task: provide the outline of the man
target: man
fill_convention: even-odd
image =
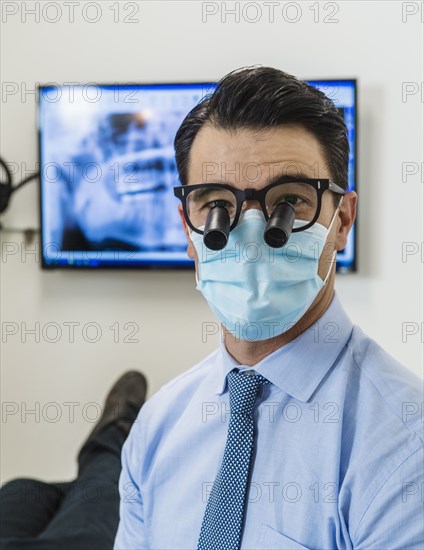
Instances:
[[[175,137],[176,160],[182,187],[175,190],[182,202],[179,208],[188,243],[188,255],[195,260],[197,285],[222,325],[223,337],[218,350],[162,388],[145,404],[122,449],[120,522],[114,548],[118,549],[238,549],[423,548],[424,528],[421,494],[423,483],[423,426],[419,412],[423,383],[351,323],[334,293],[335,253],[343,249],[356,212],[356,193],[347,190],[348,145],[345,124],[332,103],[321,92],[279,70],[259,67],[237,70],[224,77],[214,92],[187,115]]]

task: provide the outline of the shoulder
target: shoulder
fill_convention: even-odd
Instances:
[[[379,408],[381,414],[392,419],[392,424],[402,426],[406,435],[413,435],[423,442],[424,438],[424,407],[423,403],[424,393],[424,380],[420,378],[389,354],[375,341],[364,333],[359,327],[355,326],[348,344],[348,352],[351,358],[352,368],[354,372],[353,377],[357,379],[357,390],[365,401],[365,405],[371,405],[370,400]]]
[[[343,398],[344,402],[341,441],[342,453],[340,506],[349,523],[355,548],[376,548],[389,547],[393,533],[390,529],[390,522],[395,526],[394,517],[400,526],[409,516],[416,518],[420,512],[419,498],[415,494],[423,481],[424,416],[423,393],[424,381],[389,354],[374,340],[355,325],[345,349],[344,359],[338,371],[343,380]],[[409,542],[420,536],[415,524],[408,532],[408,545],[401,547],[416,548]],[[383,539],[387,545],[382,544]]]
[[[193,399],[195,399],[198,392],[204,391],[212,383],[218,350],[215,350],[197,364],[171,380],[165,384],[147,400],[142,407],[131,431],[134,437],[137,432],[146,441],[164,434],[169,429],[175,424],[176,419],[180,417]]]
[[[159,402],[165,399],[174,403],[182,400],[189,400],[193,393],[198,389],[200,384],[206,383],[208,376],[212,373],[215,366],[218,350],[214,350],[213,352],[189,369],[185,371],[162,386],[146,403],[150,408],[154,408]]]
[[[344,503],[352,526],[367,525],[362,519],[367,510],[375,509],[375,513],[388,517],[383,511],[389,501],[402,502],[402,481],[418,483],[418,479],[422,479],[422,470],[418,466],[422,456],[424,446],[423,401],[423,381],[389,354],[376,342],[365,334],[360,328],[355,326],[347,346],[349,356],[348,367],[345,372],[346,378],[342,441],[344,456],[348,457],[344,470],[344,485],[349,488],[348,493],[355,497]],[[366,517],[373,517],[370,512]],[[366,547],[359,544],[355,547]]]

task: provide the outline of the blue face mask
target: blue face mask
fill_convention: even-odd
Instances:
[[[262,212],[256,209],[248,209],[234,230],[230,232],[228,243],[224,249],[217,251],[210,250],[203,244],[203,236],[192,231],[191,238],[197,252],[198,260],[197,289],[201,292],[216,316],[235,337],[240,340],[259,341],[268,339],[286,332],[304,315],[325,283],[331,271],[332,261],[324,281],[318,276],[318,262],[323,250],[329,232],[338,210],[336,210],[329,228],[316,223],[310,228],[301,232],[292,233],[287,244],[282,248],[275,249],[268,246],[263,239],[263,235],[266,223]],[[295,220],[294,227],[302,226],[301,221]],[[334,261],[335,252],[329,257]]]

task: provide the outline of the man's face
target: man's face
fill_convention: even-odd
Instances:
[[[331,179],[320,144],[312,134],[299,126],[282,126],[275,128],[256,131],[242,129],[232,132],[206,125],[198,132],[191,149],[188,170],[188,184],[207,183],[226,183],[240,190],[248,188],[262,189],[272,180],[281,175]],[[323,279],[330,268],[330,262],[333,250],[341,250],[345,247],[348,232],[353,222],[354,212],[350,212],[350,220],[343,220],[344,204],[340,214],[335,219],[318,266],[318,273]],[[327,190],[323,194],[321,211],[317,222],[328,228],[335,211],[334,194]],[[187,254],[195,260],[197,270],[198,260],[195,248],[190,238],[188,227],[184,219],[181,204],[179,210],[188,241]],[[259,202],[253,200],[244,202],[244,208],[260,208]],[[343,202],[351,203],[350,193],[345,196]]]

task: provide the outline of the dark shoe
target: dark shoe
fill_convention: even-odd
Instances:
[[[102,415],[100,419],[89,436],[89,439],[109,425],[114,423],[128,435],[129,431],[137,416],[141,407],[145,401],[147,389],[147,381],[144,375],[137,371],[128,371],[117,380],[111,389],[106,399]]]

